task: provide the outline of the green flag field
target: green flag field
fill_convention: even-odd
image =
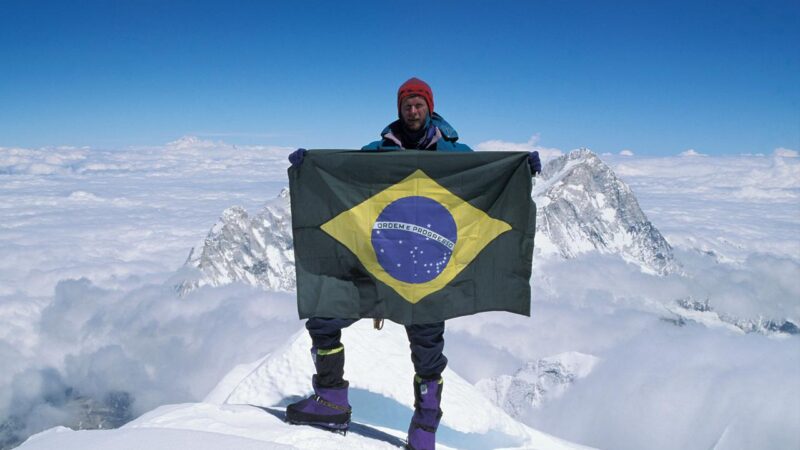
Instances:
[[[381,151],[312,150],[307,153],[302,164],[289,170],[299,317],[380,318],[407,325],[435,322],[485,311],[504,311],[530,315],[530,282],[536,211],[531,195],[531,176],[526,152],[476,152],[454,153],[411,150]]]

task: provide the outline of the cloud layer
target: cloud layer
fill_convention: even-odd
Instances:
[[[19,437],[55,424],[75,425],[76,418],[86,418],[87,407],[117,409],[120,414],[137,414],[161,403],[200,400],[234,365],[258,359],[301,327],[292,294],[268,293],[241,285],[200,289],[181,300],[172,287],[190,248],[203,238],[225,208],[238,204],[254,214],[285,185],[288,148],[242,147],[188,137],[157,148],[106,150],[78,148],[28,149],[0,148],[0,360],[0,420]],[[674,247],[688,275],[656,278],[613,256],[585,255],[573,260],[539,259],[534,261],[533,318],[492,313],[448,321],[447,348],[451,367],[470,381],[513,372],[528,361],[571,350],[599,356],[604,363],[561,398],[526,420],[535,426],[573,440],[608,448],[712,448],[753,448],[755,438],[775,447],[797,447],[798,405],[785,399],[800,398],[799,338],[778,339],[692,323],[676,327],[668,307],[683,296],[706,300],[719,312],[745,318],[800,318],[800,261],[800,160],[786,148],[768,157],[645,158],[622,155],[603,157],[632,188],[646,214]],[[546,160],[562,151],[540,146],[536,135],[525,144],[491,140],[476,147],[483,150],[540,151]]]
[[[473,148],[477,151],[523,151],[527,152],[538,151],[543,162],[558,157],[564,153],[559,149],[546,147],[539,145],[540,137],[537,133],[531,137],[526,143],[517,143],[500,140],[491,140],[479,143]]]

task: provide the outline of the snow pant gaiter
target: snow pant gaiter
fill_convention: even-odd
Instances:
[[[435,434],[443,413],[440,407],[443,384],[443,378],[425,380],[417,375],[414,380],[415,408],[409,427],[407,449],[412,450],[435,450]]]

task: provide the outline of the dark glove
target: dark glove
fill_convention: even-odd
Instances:
[[[300,148],[289,154],[288,158],[292,166],[292,167],[296,167],[302,164],[307,150],[302,148]]]
[[[533,175],[540,174],[542,169],[541,161],[539,155],[538,151],[534,151],[529,153],[528,162],[530,166]]]

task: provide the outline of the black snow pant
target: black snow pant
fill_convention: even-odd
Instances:
[[[444,341],[444,321],[436,323],[405,326],[410,345],[412,361],[417,375],[423,379],[439,379],[447,364],[447,358],[443,355]],[[307,319],[306,327],[309,332],[314,348],[326,350],[337,348],[341,345],[341,330],[355,323],[358,319],[315,318]]]

